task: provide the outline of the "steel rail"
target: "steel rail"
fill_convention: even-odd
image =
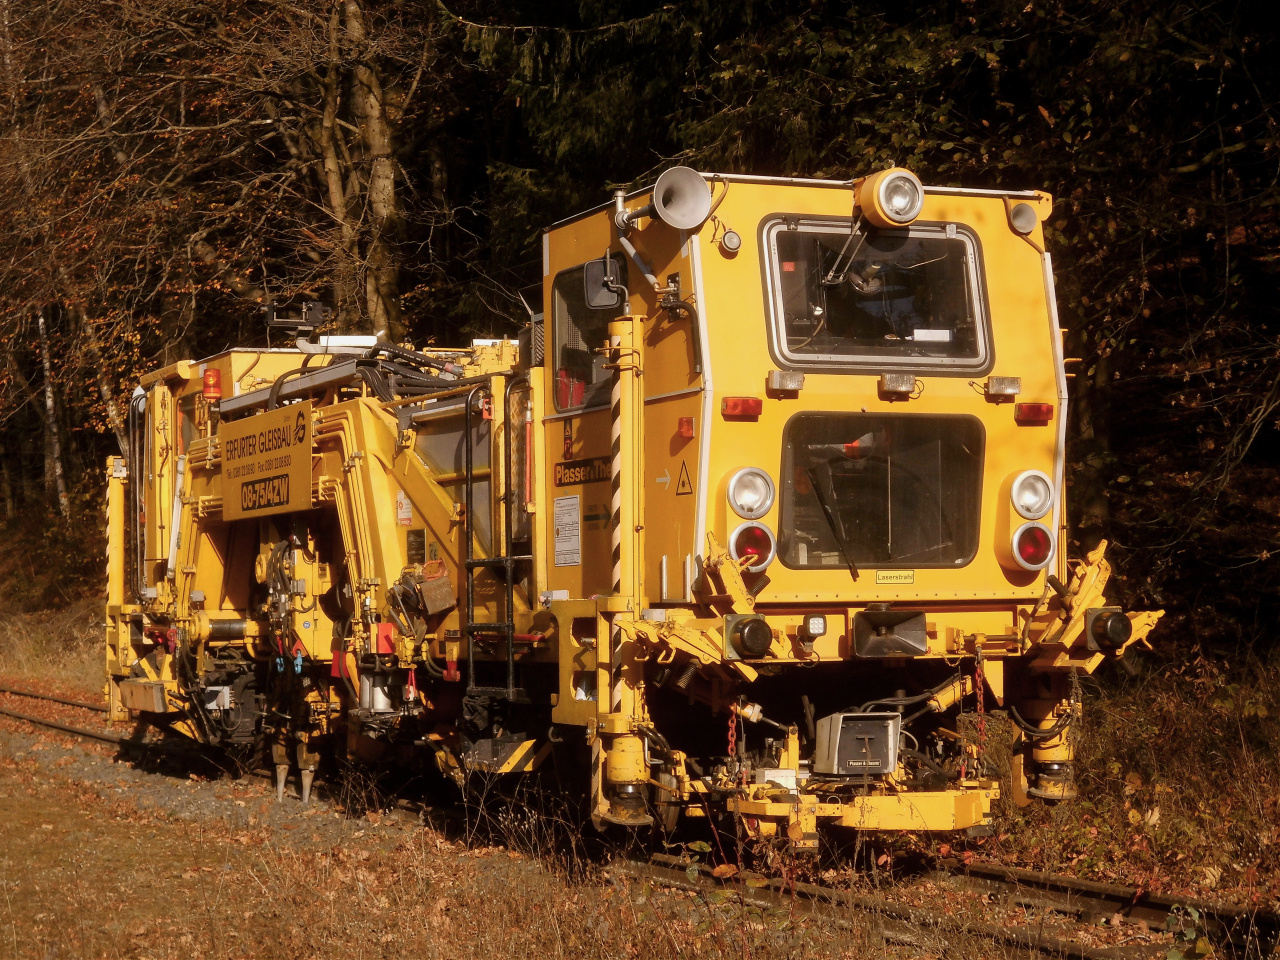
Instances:
[[[159,743],[150,743],[108,731],[93,730],[26,714],[0,706],[0,714],[35,725],[44,727],[87,739],[116,744],[125,747],[135,747],[152,751],[167,752],[167,748]],[[0,686],[0,693],[49,701],[91,711],[106,713],[108,709],[104,706],[56,697],[11,687]]]
[[[20,713],[0,706],[0,715],[4,715],[30,723],[50,728],[85,738],[124,745],[129,745],[145,747],[153,746],[140,741],[135,741],[121,735],[103,731],[94,731]]]
[[[1127,886],[1087,880],[1043,872],[978,862],[968,863],[950,858],[936,861],[937,868],[950,875],[960,876],[990,890],[1003,891],[1016,900],[1066,913],[1078,914],[1083,920],[1119,915],[1134,922],[1144,921],[1152,925],[1168,926],[1171,919],[1173,928],[1200,929],[1213,940],[1226,941],[1237,947],[1244,947],[1249,956],[1270,957],[1280,942],[1280,915],[1265,909],[1212,903],[1198,898],[1166,895]]]
[[[35,692],[0,685],[0,693],[48,701],[103,713],[107,712],[107,707],[99,704],[94,704],[52,696]]]
[[[890,941],[919,944],[929,935],[946,934],[979,938],[1036,954],[1050,954],[1075,960],[1132,960],[1164,956],[1168,946],[1151,945],[1144,947],[1121,946],[1097,947],[1040,933],[1022,927],[961,920],[938,912],[881,899],[806,883],[787,885],[777,879],[756,890],[737,880],[714,880],[705,865],[685,865],[684,870],[661,866],[655,861],[675,861],[659,854],[649,862],[625,861],[609,868],[618,874],[680,889],[701,892],[709,890],[732,891],[742,903],[766,909],[788,907],[843,926],[862,927],[869,919],[876,934]],[[692,866],[697,870],[697,880],[690,877],[687,871]]]

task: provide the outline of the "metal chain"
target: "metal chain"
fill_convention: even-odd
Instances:
[[[983,667],[982,649],[978,647],[976,654],[974,675],[976,703],[978,744],[977,749],[980,758],[985,752],[986,748],[986,722],[984,696],[985,677]]]
[[[1079,671],[1076,667],[1072,667],[1070,673],[1070,707],[1072,721],[1068,724],[1065,734],[1073,758],[1078,755],[1083,737],[1082,723],[1076,721],[1082,720],[1083,708],[1083,695]],[[1074,783],[1075,764],[1068,764],[1069,780]]]

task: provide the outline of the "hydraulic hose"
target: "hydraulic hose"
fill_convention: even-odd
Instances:
[[[701,340],[699,315],[691,303],[673,297],[665,297],[658,304],[659,308],[666,310],[669,314],[673,311],[686,314],[690,320],[691,346],[693,354],[693,367],[696,374],[702,374]]]
[[[273,383],[269,391],[265,410],[270,411],[277,409],[279,405],[281,389],[286,381],[307,371],[305,367],[299,367],[287,371],[276,378]]]
[[[440,360],[419,352],[406,349],[390,343],[379,343],[371,349],[367,355],[367,359],[375,359],[379,353],[398,360],[420,367],[429,367],[454,376],[461,376],[464,371],[463,367],[448,361]]]
[[[1019,729],[1027,738],[1035,740],[1050,739],[1059,735],[1073,723],[1075,718],[1074,709],[1062,716],[1054,725],[1048,728],[1039,728],[1025,721],[1018,712],[1016,706],[1009,704],[1009,715]]]
[[[956,682],[956,678],[952,677],[918,695],[906,697],[877,698],[866,702],[856,708],[849,708],[844,712],[868,712],[872,707],[881,706],[910,706],[930,700]]]
[[[934,760],[924,753],[913,749],[899,747],[898,754],[914,760],[933,771],[943,776],[947,776],[946,771]]]

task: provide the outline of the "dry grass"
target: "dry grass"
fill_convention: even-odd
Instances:
[[[86,695],[99,696],[103,688],[104,657],[101,601],[84,600],[62,608],[33,613],[23,613],[0,616],[0,672],[9,677],[39,679]]]
[[[428,829],[391,828],[375,813],[341,844],[323,845],[306,820],[238,826],[212,818],[189,823],[131,807],[55,777],[39,775],[33,761],[0,759],[0,812],[13,829],[0,845],[0,956],[39,960],[55,957],[122,957],[158,960],[348,957],[352,960],[412,958],[598,958],[751,957],[757,960],[899,956],[867,930],[850,930],[792,915],[787,907],[762,911],[718,894],[694,895],[607,880],[596,867],[584,867],[573,880],[544,861],[500,847],[467,847]]]
[[[344,953],[354,957],[569,957],[670,958],[678,956],[784,958],[867,956],[867,938],[795,916],[786,908],[766,912],[722,898],[651,889],[647,884],[602,884],[585,874],[578,883],[503,848],[461,849],[426,831],[387,857],[345,850],[320,855],[279,852],[266,879],[266,894],[290,923],[271,932],[275,942],[260,943],[266,955],[307,956],[318,942],[344,943]],[[318,894],[306,884],[318,876],[326,877],[325,890]]]
[[[1195,655],[1148,664],[1137,678],[1118,675],[1085,684],[1085,720],[1078,739],[1078,800],[1052,807],[1037,804],[1020,811],[1004,803],[1000,840],[986,843],[983,850],[1041,869],[1069,872],[1153,888],[1189,890],[1203,895],[1275,901],[1280,898],[1280,650],[1263,657],[1251,655],[1232,661]]]

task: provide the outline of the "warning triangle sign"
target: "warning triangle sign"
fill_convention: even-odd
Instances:
[[[686,462],[682,460],[676,491],[676,496],[688,495],[692,495],[693,491]]]

